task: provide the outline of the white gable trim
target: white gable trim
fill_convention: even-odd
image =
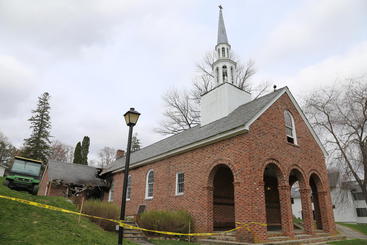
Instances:
[[[249,121],[246,123],[245,127],[248,131],[250,127],[250,126],[272,105],[284,94],[286,93],[289,97],[291,101],[292,102],[308,128],[316,142],[317,142],[323,153],[325,158],[325,160],[328,155],[328,154],[317,135],[310,124],[299,105],[296,101],[295,99],[288,88],[289,87],[285,87],[283,92],[280,93],[270,102],[260,111]]]

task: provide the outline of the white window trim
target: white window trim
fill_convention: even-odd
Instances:
[[[298,145],[297,142],[297,136],[296,132],[294,119],[292,113],[291,115],[290,111],[286,110],[284,112],[284,121],[285,119],[286,114],[288,114],[290,116],[292,125],[292,132],[293,136],[292,137],[294,141],[294,145]],[[286,135],[287,137],[291,137],[292,136]],[[285,127],[287,127],[286,125],[285,123]]]
[[[148,196],[148,190],[149,186],[148,179],[150,173],[153,172],[154,175],[154,171],[155,170],[151,169],[147,172],[146,177],[146,182],[145,195],[145,199],[149,199],[147,200],[153,199],[154,193],[154,180],[153,183],[153,194],[152,196]]]
[[[176,175],[176,186],[175,195],[178,196],[182,195],[185,193],[183,192],[178,192],[178,188],[179,190],[178,186],[179,182],[178,184],[178,175],[180,174],[184,174],[184,172],[177,172]],[[184,182],[185,184],[185,181]]]
[[[114,188],[113,183],[111,183],[111,186],[109,190],[108,201],[108,202],[112,202],[113,200],[113,186]]]
[[[127,194],[126,197],[126,201],[129,201],[131,199],[131,195],[132,191],[131,192],[132,188],[131,189],[132,185],[132,178],[130,174],[128,177],[128,184],[129,182],[129,178],[130,180],[130,197],[129,199]],[[129,190],[127,187],[127,192]]]

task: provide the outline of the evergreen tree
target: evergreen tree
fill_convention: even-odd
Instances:
[[[46,91],[38,98],[38,102],[36,110],[32,110],[32,117],[27,121],[30,121],[31,125],[32,132],[30,137],[24,140],[24,148],[21,154],[26,157],[43,161],[46,164],[50,153],[51,143],[50,139],[51,137],[50,132],[51,128],[50,117],[50,107],[49,102],[50,96]]]
[[[82,149],[81,144],[79,141],[76,145],[74,152],[74,156],[73,163],[80,164],[82,163]]]
[[[137,133],[135,133],[132,138],[131,147],[131,152],[134,152],[140,150],[141,146],[141,143],[139,138],[138,137]]]
[[[81,146],[81,153],[82,159],[81,164],[83,164],[87,165],[88,163],[88,157],[90,142],[90,138],[88,136],[84,136]]]

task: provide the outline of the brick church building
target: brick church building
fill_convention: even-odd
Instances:
[[[296,101],[287,87],[281,88],[259,98],[252,99],[250,94],[233,85],[236,63],[231,59],[229,54],[231,47],[228,41],[221,10],[219,11],[218,41],[215,49],[219,56],[213,66],[217,86],[201,97],[201,124],[148,146],[136,152],[132,153],[126,204],[126,212],[129,217],[136,215],[139,207],[145,206],[145,210],[187,210],[194,218],[196,232],[207,232],[230,229],[241,223],[256,222],[268,224],[266,225],[250,224],[253,234],[241,228],[237,233],[237,239],[242,240],[267,240],[270,231],[291,237],[295,236],[291,204],[291,188],[296,182],[300,187],[304,233],[313,235],[318,229],[330,233],[336,233],[328,182],[328,177],[325,162],[326,152]],[[120,158],[102,171],[101,176],[112,180],[111,188],[105,199],[120,204],[125,158]]]

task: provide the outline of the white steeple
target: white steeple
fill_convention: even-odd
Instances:
[[[212,66],[213,71],[217,84],[213,89],[202,95],[200,103],[201,111],[201,127],[212,122],[227,116],[238,107],[250,101],[251,101],[251,94],[242,90],[235,85],[235,75],[236,63],[230,57],[230,51],[231,47],[228,41],[222,13],[222,7],[219,6],[220,10],[219,12],[218,35],[217,44],[215,48],[218,57]]]
[[[217,60],[213,63],[212,68],[215,75],[215,79],[218,85],[226,82],[234,84],[235,79],[235,75],[236,63],[230,57],[230,53],[231,47],[228,41],[222,11],[222,6],[219,6],[219,12],[218,33],[217,44],[215,47],[217,54]]]

